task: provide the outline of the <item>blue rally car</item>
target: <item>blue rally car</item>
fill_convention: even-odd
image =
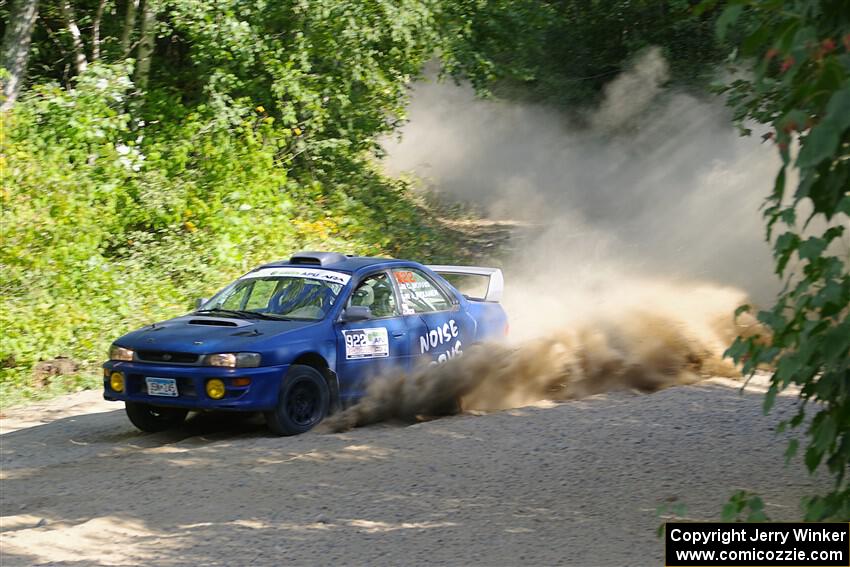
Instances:
[[[179,425],[192,410],[262,411],[272,432],[282,435],[302,434],[320,422],[333,409],[350,405],[363,395],[370,379],[383,374],[408,371],[421,362],[439,363],[460,355],[471,344],[503,337],[507,332],[507,317],[499,302],[503,288],[503,275],[499,269],[451,266],[426,266],[410,261],[346,256],[338,253],[301,252],[286,260],[263,265],[236,280],[209,300],[201,300],[196,311],[125,334],[113,343],[104,370],[104,399],[124,402],[129,420],[142,431],[155,432]]]

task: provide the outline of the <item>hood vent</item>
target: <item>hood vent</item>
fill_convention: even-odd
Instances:
[[[203,318],[205,319],[191,319],[188,324],[198,325],[217,326],[232,327],[236,327],[241,326],[233,321],[225,319]]]
[[[231,336],[258,336],[262,334],[260,331],[255,328],[254,328],[249,331],[239,331],[232,334]]]
[[[343,254],[331,252],[317,252],[305,251],[294,254],[290,259],[289,263],[293,265],[300,265],[323,266],[339,263],[346,261],[347,257]]]

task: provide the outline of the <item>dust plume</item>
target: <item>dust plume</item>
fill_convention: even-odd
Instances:
[[[443,365],[423,367],[408,375],[376,379],[363,401],[328,420],[328,426],[337,430],[388,419],[412,420],[418,415],[449,413],[463,409],[489,410],[515,407],[542,399],[572,399],[620,388],[650,391],[715,375],[736,376],[739,371],[722,355],[736,335],[758,332],[753,320],[733,318],[735,308],[751,299],[767,304],[778,289],[758,207],[770,189],[778,163],[770,147],[738,135],[722,102],[666,89],[667,65],[658,50],[650,49],[607,87],[602,104],[579,118],[546,107],[476,99],[468,87],[427,81],[415,89],[408,122],[399,140],[387,143],[387,168],[394,173],[411,172],[440,196],[470,204],[491,219],[514,227],[508,253],[486,260],[504,267],[506,283],[504,305],[511,322],[511,342],[479,345]]]
[[[628,389],[650,392],[675,385],[689,384],[710,376],[738,377],[738,371],[722,353],[736,335],[750,336],[758,331],[755,321],[746,315],[735,319],[732,312],[746,297],[735,289],[709,286],[690,289],[671,286],[656,287],[644,281],[632,298],[633,304],[619,303],[616,309],[598,311],[582,322],[561,325],[564,321],[554,322],[552,331],[516,344],[490,343],[475,345],[461,356],[443,363],[423,366],[411,373],[379,378],[371,383],[366,395],[359,403],[327,419],[324,426],[334,432],[388,420],[411,422],[421,418],[457,413],[466,410],[496,410],[522,406],[540,400],[570,400],[613,390]]]
[[[510,278],[509,292],[542,265],[558,264],[555,271],[573,280],[576,272],[633,272],[660,276],[664,279],[688,279],[740,287],[758,302],[767,304],[778,290],[759,208],[772,185],[779,163],[772,146],[762,144],[757,132],[749,138],[740,137],[722,100],[665,89],[666,65],[658,50],[650,50],[608,86],[604,101],[594,110],[576,117],[545,106],[478,99],[469,87],[433,81],[417,84],[409,111],[409,120],[399,139],[386,142],[386,168],[394,174],[412,172],[427,188],[446,198],[470,204],[492,219],[518,221],[512,254],[501,262]]]

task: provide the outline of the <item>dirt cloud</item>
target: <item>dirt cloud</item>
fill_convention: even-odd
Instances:
[[[603,103],[578,121],[547,107],[476,99],[468,87],[426,81],[415,89],[409,121],[399,140],[387,142],[387,168],[394,173],[411,172],[444,197],[471,204],[491,219],[512,221],[516,227],[510,253],[491,260],[502,265],[506,274],[505,306],[511,321],[512,337],[510,343],[482,345],[443,365],[423,367],[410,375],[377,379],[362,402],[331,418],[327,425],[336,430],[369,423],[456,411],[455,399],[466,409],[504,409],[543,399],[572,399],[623,387],[649,391],[714,375],[735,376],[738,370],[722,354],[737,334],[757,332],[752,320],[734,320],[734,309],[751,298],[767,304],[778,290],[758,208],[770,188],[778,164],[772,150],[754,138],[740,138],[721,102],[664,89],[668,66],[657,50],[649,50],[608,86]]]
[[[409,113],[410,120],[398,140],[387,141],[386,167],[393,173],[413,172],[430,189],[447,198],[470,203],[491,218],[515,220],[528,227],[504,264],[510,278],[509,292],[535,268],[556,263],[559,274],[572,278],[574,272],[630,272],[738,286],[760,303],[769,303],[777,289],[759,208],[770,189],[779,164],[774,150],[756,135],[746,138],[739,136],[722,101],[665,89],[666,65],[658,52],[650,50],[608,86],[603,103],[579,120],[546,106],[479,100],[469,87],[431,81],[416,85]]]
[[[721,354],[737,334],[748,335],[758,331],[754,321],[746,316],[734,320],[733,311],[744,299],[744,294],[731,288],[703,287],[694,289],[658,288],[644,282],[632,305],[618,301],[616,309],[593,311],[583,322],[576,318],[568,325],[555,320],[550,331],[517,343],[490,343],[473,346],[461,357],[439,364],[425,365],[409,375],[386,376],[373,381],[363,401],[326,420],[326,427],[334,431],[390,420],[409,422],[425,417],[456,413],[462,410],[495,410],[522,406],[542,399],[557,400],[575,399],[612,390],[629,388],[649,392],[675,385],[688,384],[710,376],[737,377],[739,371]],[[668,297],[671,301],[660,302],[660,297]]]

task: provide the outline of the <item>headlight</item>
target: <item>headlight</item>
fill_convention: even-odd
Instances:
[[[228,367],[258,367],[260,364],[261,356],[257,353],[222,353],[218,354],[211,354],[206,357],[206,364],[211,366]]]
[[[115,345],[111,345],[109,353],[109,360],[126,361],[132,361],[135,353],[132,349],[129,349]]]

